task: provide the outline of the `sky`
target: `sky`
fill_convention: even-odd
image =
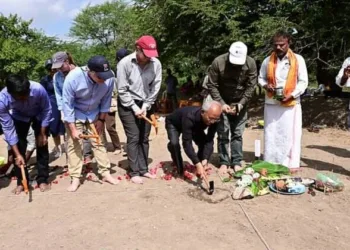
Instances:
[[[80,10],[88,5],[95,5],[109,1],[107,0],[37,0],[0,0],[0,13],[6,16],[10,14],[18,14],[22,19],[26,20],[33,19],[32,27],[41,30],[49,36],[56,36],[62,39],[68,39],[68,34],[74,18]]]

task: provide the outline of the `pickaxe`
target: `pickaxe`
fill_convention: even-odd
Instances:
[[[88,135],[90,134],[80,134],[79,137],[83,139],[87,139],[92,138],[96,139],[97,146],[101,144],[100,137],[98,133],[94,124],[93,123],[89,123],[89,125],[93,133],[94,134]]]
[[[156,118],[154,114],[152,114],[151,117],[152,120],[151,120],[145,116],[143,114],[142,118],[152,125],[153,126],[154,126],[156,133],[157,136],[158,132],[158,127],[159,129],[158,124]]]

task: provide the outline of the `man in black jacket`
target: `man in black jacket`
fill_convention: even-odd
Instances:
[[[220,119],[222,108],[220,103],[215,101],[204,103],[203,107],[186,107],[178,109],[166,118],[166,128],[169,140],[168,149],[171,154],[172,159],[176,166],[180,176],[183,176],[183,162],[181,154],[181,149],[179,141],[179,138],[182,133],[182,142],[184,150],[187,155],[191,160],[197,169],[197,173],[203,177],[204,169],[208,162],[213,151],[214,139],[218,124],[217,123]],[[198,147],[198,152],[196,153],[193,147],[192,142],[193,140]],[[207,133],[204,132],[208,129]]]

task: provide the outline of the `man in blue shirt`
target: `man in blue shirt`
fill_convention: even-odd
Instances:
[[[114,84],[114,75],[107,60],[102,56],[93,56],[88,62],[87,67],[77,67],[68,74],[63,85],[63,106],[64,120],[68,125],[68,165],[69,171],[72,181],[67,190],[73,192],[77,190],[80,184],[80,178],[82,170],[82,152],[80,136],[85,128],[89,133],[93,133],[89,124],[93,122],[102,142],[102,132],[104,128],[106,115],[109,112]],[[106,148],[102,145],[98,145],[95,139],[91,139],[93,151],[99,167],[99,173],[103,178],[103,180],[112,184],[117,184],[118,180],[112,177],[110,173],[110,162],[107,155]]]
[[[44,88],[39,83],[31,81],[21,76],[13,75],[6,78],[6,87],[0,93],[0,122],[6,141],[11,147],[16,158],[15,163],[15,174],[17,178],[17,187],[12,191],[16,194],[20,194],[23,190],[20,166],[27,164],[24,158],[27,146],[27,136],[31,122],[35,133],[37,145],[37,167],[38,171],[37,180],[39,187],[42,192],[49,190],[48,180],[49,174],[49,156],[47,138],[47,131],[51,118],[51,107],[49,98]],[[28,171],[25,167],[25,173],[28,181],[29,180]]]

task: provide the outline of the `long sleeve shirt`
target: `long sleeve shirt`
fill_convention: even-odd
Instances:
[[[343,86],[340,84],[341,82],[342,77],[344,73],[344,69],[348,67],[349,65],[350,67],[350,57],[348,57],[343,63],[343,64],[336,77],[336,84],[340,86],[340,87],[350,87],[350,78],[348,78],[346,82]]]
[[[63,101],[63,86],[65,79],[65,77],[63,73],[59,71],[54,75],[53,80],[53,84],[56,98],[58,110],[62,111]]]
[[[117,83],[118,97],[124,107],[129,107],[135,112],[140,111],[140,107],[135,103],[135,100],[142,101],[143,103],[143,109],[150,109],[153,103],[155,102],[160,89],[162,77],[162,67],[160,61],[156,58],[151,58],[150,62],[142,68],[138,65],[136,57],[136,53],[135,52],[125,57],[118,63],[117,68]]]
[[[89,121],[90,122],[95,121],[99,113],[104,113],[109,112],[114,84],[114,78],[107,79],[104,83],[95,83],[88,75],[87,67],[78,67],[68,73],[63,85],[63,104],[64,122],[73,123],[77,120],[83,122]]]
[[[6,87],[0,93],[0,121],[7,143],[12,146],[18,143],[18,137],[14,125],[13,119],[21,121],[30,123],[33,118],[37,119],[41,124],[42,127],[48,127],[52,117],[52,113],[51,108],[49,97],[46,91],[40,84],[36,82],[30,81],[30,92],[28,98],[25,100],[15,100],[8,92]]]
[[[245,106],[250,100],[254,92],[255,87],[257,83],[257,70],[255,61],[251,57],[247,56],[246,63],[242,66],[233,65],[229,61],[229,53],[226,53],[215,58],[209,70],[208,77],[207,87],[211,96],[215,101],[219,101],[222,105],[226,104],[239,103]]]
[[[307,69],[305,61],[303,57],[295,53],[297,59],[298,65],[298,74],[296,87],[294,91],[293,90],[292,95],[296,100],[298,102],[300,102],[300,95],[302,95],[306,89],[308,85],[308,76]],[[285,87],[290,67],[289,59],[288,59],[287,55],[281,59],[277,58],[277,64],[275,73],[276,81],[276,87]],[[258,81],[259,85],[263,87],[268,84],[267,79],[268,63],[269,65],[270,56],[263,61],[261,66]],[[270,104],[274,104],[279,105],[280,103],[279,101],[272,98],[265,96],[265,103]]]
[[[176,129],[182,133],[182,142],[184,150],[186,154],[195,165],[204,159],[209,160],[213,152],[214,139],[218,124],[216,123],[209,126],[209,127],[203,122],[201,114],[201,107],[183,107],[185,108],[180,108],[175,111],[166,118],[167,122],[170,122]],[[192,144],[193,140],[199,147],[203,147],[203,159],[199,159],[199,158],[194,149]],[[208,128],[207,135],[204,131]]]

